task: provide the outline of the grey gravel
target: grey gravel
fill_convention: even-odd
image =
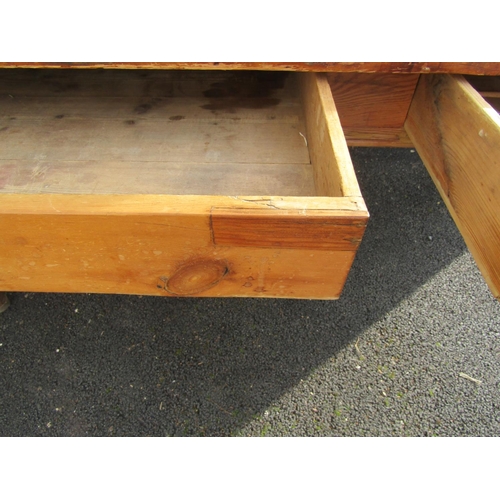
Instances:
[[[10,293],[11,308],[0,316],[0,436],[486,436],[500,435],[500,305],[489,291],[417,154],[409,150],[369,149],[351,149],[358,178],[372,218],[341,299],[333,302],[256,299],[189,299],[79,294]]]

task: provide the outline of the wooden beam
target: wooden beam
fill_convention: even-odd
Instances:
[[[446,75],[425,75],[420,78],[405,126],[409,135],[426,166],[489,286],[496,298],[500,298],[500,116],[463,77]]]
[[[82,69],[152,69],[156,70],[169,69],[218,70],[255,70],[280,71],[331,72],[387,73],[452,73],[478,75],[500,75],[500,63],[496,62],[186,62],[34,62],[0,62],[0,68],[25,68]]]

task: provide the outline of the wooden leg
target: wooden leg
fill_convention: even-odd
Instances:
[[[4,292],[0,292],[0,313],[1,313],[5,312],[8,308],[10,304],[10,302],[6,293]]]

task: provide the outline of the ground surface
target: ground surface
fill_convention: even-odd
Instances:
[[[500,304],[493,299],[416,153],[409,150],[353,149],[352,153],[361,188],[372,217],[342,298],[335,302],[256,299],[172,299],[145,297],[11,293],[11,308],[0,316],[0,436],[173,436],[276,436],[500,436]],[[465,374],[482,383],[475,382],[459,374]]]

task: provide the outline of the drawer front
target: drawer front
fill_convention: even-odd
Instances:
[[[462,76],[442,75],[421,75],[405,126],[409,135],[426,166],[489,286],[495,297],[500,298],[500,115]]]
[[[297,200],[247,198],[241,201],[227,197],[186,197],[154,195],[109,197],[105,196],[27,195],[12,195],[0,196],[1,267],[0,286],[5,290],[116,293],[166,295],[317,298],[337,298],[342,289],[363,233],[365,222],[362,203],[331,199],[317,199],[307,203]],[[262,229],[263,224],[272,230],[266,234]]]
[[[41,94],[36,86],[24,81],[25,95],[15,95],[21,106],[7,100],[4,106],[5,135],[0,137],[0,235],[0,290],[13,291],[87,292],[179,296],[266,297],[334,299],[340,295],[369,217],[361,196],[326,76],[313,74],[291,75],[296,81],[283,89],[264,80],[265,91],[253,90],[261,76],[241,81],[238,74],[201,88],[201,96],[185,98],[183,94],[199,84],[190,80],[178,99],[172,95],[155,108],[141,104],[145,96],[101,96],[102,83],[96,80],[87,85],[43,80]],[[147,89],[166,87],[158,72]],[[54,99],[49,90],[67,89],[70,95]],[[239,96],[239,85],[251,89],[250,96]],[[130,93],[133,82],[124,86]],[[311,182],[302,179],[309,172]]]

